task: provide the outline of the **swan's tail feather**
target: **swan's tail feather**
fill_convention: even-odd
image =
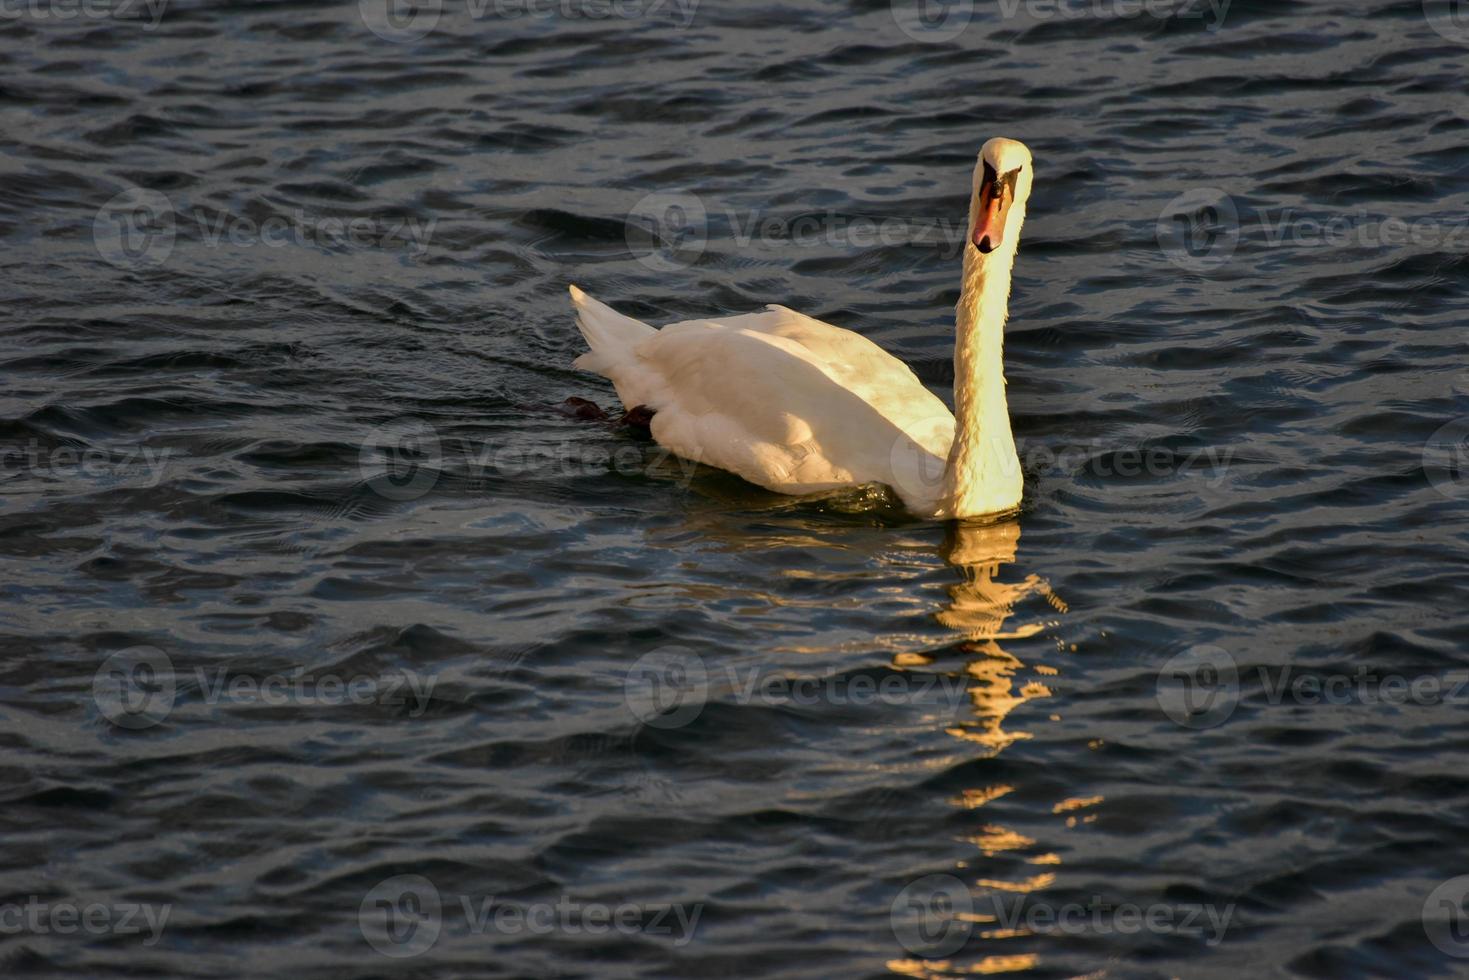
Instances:
[[[575,367],[610,377],[617,364],[630,356],[633,348],[642,341],[654,335],[657,331],[652,326],[621,314],[590,296],[573,284],[568,287],[577,315],[577,324],[590,349],[573,362]]]

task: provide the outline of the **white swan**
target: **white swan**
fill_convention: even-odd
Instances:
[[[960,298],[956,307],[955,416],[903,363],[860,335],[773,304],[760,313],[673,323],[659,329],[618,313],[571,285],[570,291],[589,350],[574,365],[610,378],[626,410],[651,410],[651,435],[660,445],[683,457],[727,470],[780,494],[806,494],[872,482],[889,485],[914,515],[943,519],[991,515],[1016,509],[1022,496],[1022,475],[1011,431],[1003,372],[1003,333],[1017,245],[1032,184],[1031,153],[1018,141],[1000,138],[985,143],[974,171]]]

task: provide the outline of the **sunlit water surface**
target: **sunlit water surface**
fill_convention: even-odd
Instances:
[[[0,935],[4,975],[238,977],[659,976],[1464,977],[1466,963],[1430,942],[1421,917],[1433,889],[1468,869],[1465,704],[1271,695],[1283,675],[1446,677],[1467,667],[1466,473],[1452,424],[1466,415],[1466,41],[1414,2],[1233,2],[1223,20],[1107,15],[1036,18],[1027,6],[979,4],[962,33],[875,2],[700,6],[685,28],[677,6],[641,18],[479,17],[453,0],[424,38],[388,41],[365,28],[358,4],[171,4],[156,23],[21,15],[1,25],[0,230],[4,243],[0,506],[0,901],[169,907],[158,937],[23,929]],[[1027,141],[1037,169],[1007,336],[1010,405],[1027,472],[1024,512],[1001,525],[955,529],[907,520],[877,493],[796,502],[669,459],[635,433],[556,412],[572,396],[614,404],[606,382],[577,372],[567,282],[655,323],[782,303],[865,333],[948,398],[958,245],[975,151],[998,133]],[[698,912],[693,929],[501,931],[467,917],[462,904],[530,908],[560,901]],[[350,699],[321,687],[319,677],[428,684],[420,696]],[[374,890],[401,875],[423,876],[443,901],[438,918]],[[1130,931],[1110,910],[1128,905],[1224,917]],[[139,237],[129,215],[160,196],[173,239]],[[154,657],[141,702],[116,699],[138,656]],[[1372,232],[1389,217],[1430,229],[1384,245]],[[1091,909],[1078,929],[1007,916]],[[853,230],[858,218],[901,229],[883,240]],[[250,685],[306,677],[274,698]]]

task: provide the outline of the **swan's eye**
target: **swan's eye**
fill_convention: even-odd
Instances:
[[[1017,167],[1002,174],[998,174],[995,168],[986,160],[981,186],[981,190],[1003,199],[1014,200],[1017,182],[1024,166]]]
[[[1023,167],[1018,167],[1013,170],[1008,172],[998,179],[1000,184],[1012,201],[1014,198],[1016,185]]]

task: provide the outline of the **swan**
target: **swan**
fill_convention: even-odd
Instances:
[[[755,313],[672,323],[659,329],[617,312],[571,284],[569,291],[588,350],[573,365],[609,379],[629,416],[647,422],[653,440],[677,455],[732,472],[750,482],[779,493],[800,495],[875,483],[890,487],[910,512],[923,518],[950,519],[990,516],[1016,510],[1021,500],[1023,479],[1010,424],[1003,369],[1003,338],[1014,262],[1032,183],[1032,156],[1023,143],[999,137],[985,142],[974,169],[956,321],[954,414],[899,360],[863,336],[775,304]]]

